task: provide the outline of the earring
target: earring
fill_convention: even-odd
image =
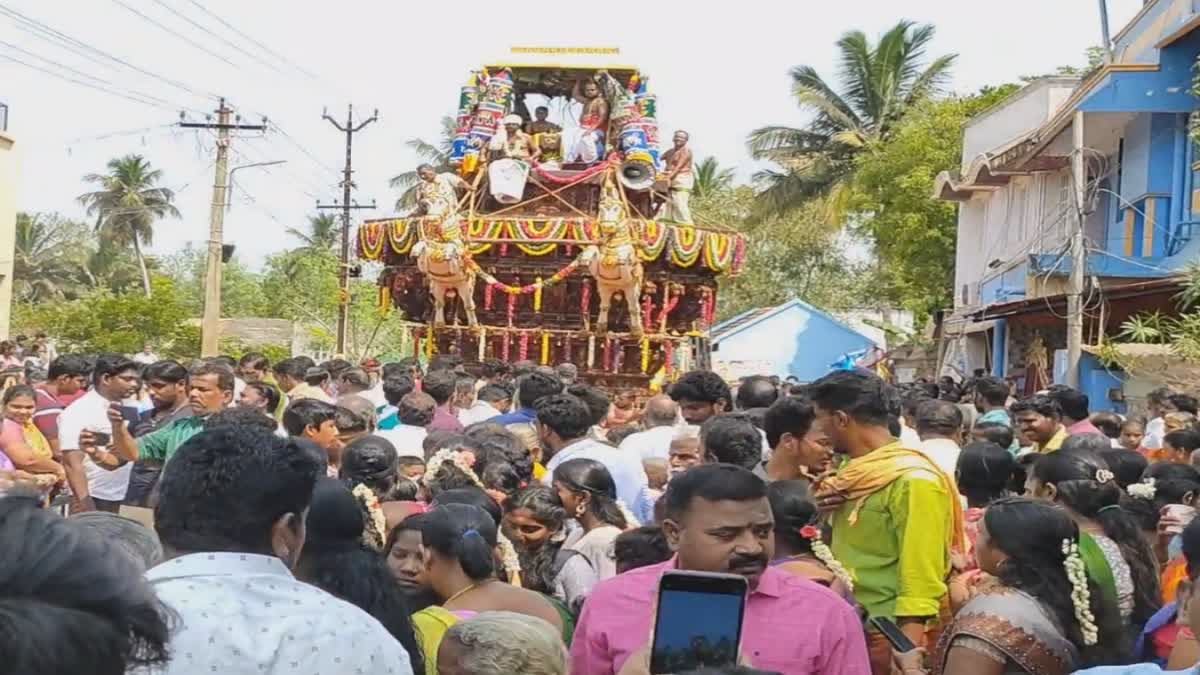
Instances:
[[[584,513],[585,513],[585,509],[581,506],[575,510],[575,518],[577,519],[581,518]]]

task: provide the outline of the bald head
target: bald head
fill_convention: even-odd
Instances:
[[[651,428],[675,425],[678,414],[678,404],[667,395],[658,395],[649,399],[646,404],[643,419],[646,427]]]

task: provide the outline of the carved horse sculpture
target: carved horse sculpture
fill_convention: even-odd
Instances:
[[[446,299],[456,294],[462,299],[469,327],[474,328],[478,327],[474,299],[474,290],[477,276],[476,267],[470,258],[454,208],[455,204],[438,195],[427,199],[421,199],[421,205],[426,217],[420,229],[421,240],[413,246],[410,255],[416,258],[418,269],[426,276],[434,303],[434,326],[439,327],[445,324],[444,310]]]
[[[598,243],[587,247],[582,254],[582,261],[587,264],[588,272],[596,281],[600,305],[596,328],[599,335],[607,334],[608,314],[615,293],[622,293],[628,307],[631,334],[639,338],[643,333],[642,317],[638,302],[643,284],[644,272],[625,207],[610,176],[604,187],[599,206],[599,223],[600,237]]]

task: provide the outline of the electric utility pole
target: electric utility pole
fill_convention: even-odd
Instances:
[[[1079,370],[1082,349],[1083,327],[1082,300],[1087,260],[1084,238],[1084,228],[1086,215],[1087,175],[1084,153],[1084,113],[1077,111],[1074,115],[1073,126],[1073,149],[1071,161],[1072,188],[1074,193],[1075,217],[1071,225],[1070,250],[1071,266],[1067,299],[1067,346],[1066,385],[1078,388],[1080,379]]]
[[[228,151],[230,146],[232,130],[265,131],[267,119],[258,125],[240,124],[240,115],[231,121],[232,109],[226,105],[225,99],[221,98],[217,112],[217,122],[185,122],[181,112],[181,128],[216,129],[218,136],[216,147],[215,175],[210,213],[210,231],[207,250],[204,309],[201,325],[201,356],[206,357],[219,355],[223,235],[223,218],[226,204]]]
[[[349,257],[350,217],[351,209],[376,209],[374,202],[370,205],[359,205],[351,202],[351,191],[355,186],[352,181],[352,151],[353,135],[378,119],[378,110],[372,116],[355,126],[353,116],[353,106],[350,104],[344,127],[325,112],[321,116],[346,136],[346,151],[342,182],[343,194],[340,204],[336,201],[332,204],[317,204],[317,209],[342,209],[342,222],[340,246],[338,317],[337,324],[336,353],[344,356],[346,349],[350,295],[349,290]]]

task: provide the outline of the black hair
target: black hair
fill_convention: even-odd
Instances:
[[[1089,416],[1089,397],[1084,393],[1074,388],[1063,385],[1053,385],[1047,391],[1047,395],[1058,403],[1063,415],[1073,420],[1086,420]]]
[[[1169,402],[1177,411],[1189,413],[1196,416],[1198,412],[1198,402],[1196,397],[1187,394],[1177,393],[1168,397]]]
[[[315,453],[266,431],[245,426],[225,426],[202,431],[181,445],[163,470],[159,485],[160,495],[155,511],[155,528],[164,546],[183,552],[236,551],[251,553],[269,553],[272,528],[283,515],[292,514],[298,519],[309,505],[316,479],[324,470],[322,460]]]
[[[1140,481],[1149,464],[1147,459],[1141,453],[1123,448],[1110,448],[1098,453],[1113,473],[1118,484],[1121,488],[1127,490],[1130,485]]]
[[[445,558],[457,561],[466,575],[472,580],[479,581],[491,578],[495,571],[495,559],[492,551],[497,544],[497,525],[487,511],[475,505],[456,504],[438,504],[426,514],[422,529],[423,545]]]
[[[538,423],[553,431],[566,442],[584,437],[592,426],[591,412],[582,400],[569,394],[558,394],[540,398],[535,406]]]
[[[422,442],[422,451],[427,460],[430,458],[447,443],[451,441],[461,434],[447,429],[429,431]]]
[[[1183,451],[1188,454],[1200,448],[1200,432],[1192,429],[1182,429],[1167,433],[1163,438],[1164,445],[1169,445],[1173,448]]]
[[[1026,412],[1033,412],[1045,417],[1055,419],[1061,419],[1063,413],[1058,401],[1047,395],[1041,394],[1037,394],[1021,400],[1013,404],[1010,411],[1014,418],[1021,413]]]
[[[381,368],[381,377],[385,380],[398,377],[410,377],[414,371],[420,373],[421,369],[418,361],[410,357],[394,362],[385,363]]]
[[[478,400],[484,401],[490,403],[512,399],[512,391],[505,386],[493,384],[489,384],[484,386],[478,391],[476,396]]]
[[[1090,452],[1098,455],[1111,448],[1111,441],[1104,435],[1097,433],[1084,433],[1082,434],[1072,434],[1065,439],[1062,444],[1059,450]]]
[[[1200,519],[1193,519],[1184,529],[1181,534],[1182,552],[1187,564],[1188,577],[1194,581],[1200,576]]]
[[[397,450],[390,441],[380,436],[369,435],[357,439],[349,444],[343,449],[339,471],[339,477],[351,488],[359,484],[364,484],[372,490],[380,501],[393,501],[396,483],[399,478],[399,463]]]
[[[578,397],[586,405],[590,413],[591,426],[598,425],[604,421],[607,416],[610,406],[609,397],[601,389],[582,383],[576,383],[566,388],[565,393]]]
[[[932,433],[947,436],[951,436],[960,432],[963,425],[963,415],[961,410],[956,404],[942,400],[929,400],[922,402],[918,407],[915,421],[915,427],[918,433]]]
[[[741,382],[736,395],[736,405],[739,410],[744,410],[769,407],[779,399],[779,391],[777,386],[769,377],[757,375],[744,378]]]
[[[423,427],[427,426],[431,423],[437,403],[431,396],[422,392],[413,391],[402,397],[397,406],[397,419],[405,425]]]
[[[504,464],[510,466],[519,482],[527,484],[533,480],[534,459],[524,445],[513,433],[497,425],[488,425],[468,429],[465,435],[477,444],[481,452],[477,453],[476,467],[481,471],[486,471],[492,464]]]
[[[344,370],[338,375],[338,383],[349,384],[361,391],[369,389],[371,385],[369,376],[364,368],[352,367]]]
[[[432,508],[452,504],[462,504],[474,506],[482,509],[492,518],[494,526],[499,527],[502,520],[503,512],[501,506],[488,493],[476,486],[446,490],[435,496],[431,502]]]
[[[1006,449],[1011,447],[1015,438],[1013,430],[1011,426],[998,422],[978,422],[973,429],[973,433],[977,434],[988,441],[997,444]]]
[[[503,462],[494,462],[487,465],[481,470],[477,471],[480,481],[486,489],[498,491],[504,494],[506,498],[510,498],[529,485],[528,481],[523,481],[511,464]]]
[[[311,367],[305,370],[303,378],[304,382],[310,386],[317,387],[323,387],[328,383],[331,378],[331,373],[324,367]]]
[[[1174,390],[1168,387],[1159,387],[1149,392],[1146,396],[1146,403],[1154,405],[1162,405],[1168,403],[1171,396],[1175,394]]]
[[[511,372],[511,367],[507,362],[494,358],[490,358],[484,360],[481,364],[480,369],[482,377],[487,378],[492,378],[505,376]]]
[[[408,516],[389,531],[381,554],[386,562],[402,532],[415,532],[423,538],[423,532],[426,516],[423,512]],[[424,586],[417,588],[405,586],[400,587],[406,598],[409,609],[413,612],[418,612],[428,607],[441,605],[442,601],[431,588]]]
[[[52,381],[61,377],[87,377],[91,371],[91,364],[83,356],[72,354],[64,354],[56,358],[50,363],[47,374],[48,380]]]
[[[1110,470],[1100,457],[1092,453],[1059,450],[1039,457],[1032,467],[1033,476],[1042,483],[1055,485],[1056,499],[1081,517],[1093,520],[1102,526],[1104,534],[1120,546],[1123,557],[1130,567],[1135,587],[1135,606],[1133,616],[1135,623],[1144,623],[1160,607],[1157,565],[1154,555],[1141,535],[1136,521],[1119,506],[1122,492],[1115,480],[1100,481],[1100,472]]]
[[[992,376],[985,376],[974,381],[974,392],[989,405],[996,406],[1005,406],[1010,393],[1010,388],[1007,382],[1000,378]]]
[[[282,424],[289,435],[296,436],[302,436],[307,427],[318,428],[328,421],[336,421],[336,406],[326,402],[314,399],[301,399],[291,403],[285,410],[282,417]]]
[[[366,520],[356,499],[346,487],[331,479],[320,479],[314,490],[311,507],[306,519],[307,537],[296,569],[299,578],[361,609],[381,623],[409,654],[414,673],[424,673],[424,662],[410,617],[412,612],[405,596],[386,563],[386,559],[376,551],[366,547],[362,540]]]
[[[36,392],[32,386],[25,384],[15,384],[4,391],[3,397],[0,403],[6,405],[19,396],[29,397],[36,405]]]
[[[1183,504],[1189,493],[1194,498],[1200,495],[1200,471],[1189,465],[1166,462],[1158,462],[1148,466],[1143,475],[1143,480],[1153,480],[1154,488],[1154,503],[1156,513],[1161,512],[1162,508],[1170,504]]]
[[[237,366],[237,361],[232,356],[226,355],[216,355],[203,360],[201,361],[226,367],[233,371]]]
[[[204,421],[204,429],[212,429],[225,426],[247,426],[257,428],[273,434],[278,429],[278,425],[274,418],[265,415],[260,411],[254,409],[236,407],[232,408],[225,408],[208,416]]]
[[[426,473],[425,481],[431,495],[436,496],[444,491],[460,488],[477,487],[476,481],[454,462],[447,461],[442,463],[435,471]],[[447,449],[453,452],[468,451],[477,457],[481,454],[478,444],[472,439],[462,434],[452,434],[439,445],[439,450]],[[473,465],[472,469],[478,475],[477,467]]]
[[[537,402],[544,397],[560,394],[563,389],[562,382],[555,376],[534,371],[522,376],[517,382],[517,394],[519,406],[523,408],[534,408]]]
[[[615,447],[619,447],[622,442],[630,436],[643,430],[638,424],[627,424],[619,427],[612,428],[607,431],[605,435],[607,442]]]
[[[963,447],[957,461],[956,482],[959,491],[968,501],[970,507],[984,507],[993,501],[1006,495],[1015,466],[1017,462],[1006,446],[1001,446],[992,442],[983,441],[970,443]]]
[[[1080,535],[1078,527],[1069,515],[1051,505],[1024,498],[1006,498],[992,503],[984,513],[984,524],[988,532],[990,545],[1004,552],[1007,557],[1000,565],[996,575],[1005,587],[1026,593],[1047,609],[1067,638],[1081,653],[1082,667],[1123,662],[1126,651],[1126,639],[1117,607],[1106,606],[1105,598],[1093,581],[1089,580],[1092,616],[1099,632],[1099,639],[1095,645],[1086,646],[1072,599],[1074,587],[1064,566],[1063,540],[1077,541]]]
[[[561,568],[555,563],[563,544],[563,538],[551,536],[538,548],[532,551],[524,548],[518,540],[514,540],[522,572],[521,581],[525,588],[553,596],[557,575]],[[507,514],[519,510],[528,510],[533,518],[552,533],[563,532],[568,516],[554,489],[544,485],[536,485],[519,492],[516,496],[506,501],[504,509]]]
[[[425,466],[426,461],[422,458],[414,455],[400,455],[397,459],[398,466],[402,468],[408,466]]]
[[[234,371],[230,368],[222,363],[211,361],[201,361],[190,368],[188,372],[189,379],[191,378],[205,376],[215,376],[217,380],[218,388],[225,392],[233,392],[235,388],[235,378]]]
[[[615,538],[613,552],[619,570],[623,572],[664,562],[671,558],[672,552],[661,527],[657,525],[647,525],[622,532]]]
[[[718,462],[735,465],[750,470],[758,466],[762,459],[762,437],[757,428],[744,413],[723,413],[709,418],[701,425],[700,432],[701,442],[707,455],[711,456]]]
[[[267,403],[266,411],[273,416],[278,410],[281,399],[281,393],[277,387],[269,383],[260,381],[252,381],[245,384],[246,388],[255,390],[262,398],[266,399]]]
[[[888,414],[898,414],[899,411],[890,410],[887,400],[888,387],[881,378],[872,374],[854,371],[836,371],[817,380],[809,388],[810,396],[817,407],[829,411],[841,411],[859,423],[881,426],[888,424]]]
[[[1121,417],[1115,413],[1107,411],[1102,411],[1093,414],[1090,419],[1091,423],[1110,439],[1116,439],[1120,437],[1122,424]]]
[[[450,400],[454,393],[456,376],[451,370],[435,370],[431,369],[422,381],[422,391],[432,397],[437,405],[444,405]]]
[[[819,525],[817,506],[807,480],[786,480],[773,482],[767,485],[767,495],[774,519],[774,529],[777,547],[776,558],[801,554],[808,554],[812,552],[812,541],[801,535],[802,528],[809,525]]]
[[[713,404],[724,402],[726,410],[732,410],[732,395],[729,387],[723,378],[715,372],[708,371],[693,370],[682,375],[668,390],[668,395],[677,403],[685,400]]]
[[[787,396],[779,399],[766,410],[763,421],[763,427],[768,444],[772,448],[778,447],[784,434],[788,433],[798,440],[803,438],[810,430],[815,416],[815,411],[811,402],[803,397],[795,396]]]
[[[586,493],[591,496],[588,509],[600,522],[611,525],[623,530],[630,525],[618,504],[616,486],[611,474],[605,466],[597,461],[585,458],[576,458],[562,463],[554,470],[552,478],[554,483],[559,483],[572,492],[579,493]]]
[[[143,379],[147,381],[156,380],[172,384],[177,384],[186,380],[188,376],[188,370],[183,367],[179,362],[172,360],[161,360],[146,366],[142,374]]]
[[[292,380],[299,382],[304,381],[309,365],[299,357],[292,357],[281,361],[275,364],[272,371],[278,376],[285,376]]]
[[[115,376],[125,372],[138,371],[137,364],[128,358],[118,354],[105,353],[97,355],[93,364],[92,379],[94,385],[98,385],[103,377]]]
[[[335,406],[335,424],[340,434],[351,433],[365,433],[370,431],[370,424],[367,418],[355,411],[343,406]]]
[[[673,520],[680,521],[692,506],[693,498],[699,498],[709,501],[748,501],[766,498],[766,483],[752,472],[739,466],[727,464],[706,464],[693,467],[673,477],[668,489],[662,498],[666,503],[666,515]]]
[[[260,370],[266,373],[270,368],[270,361],[264,354],[257,352],[248,352],[241,357],[237,363],[238,367],[242,369],[248,369]]]
[[[39,496],[19,489],[0,499],[0,538],[5,552],[0,558],[0,624],[7,628],[2,650],[4,672],[46,675],[71,675],[84,672],[99,675],[115,675],[168,664],[169,617],[132,557],[121,553],[115,543],[95,535],[88,529],[41,508]]]
[[[464,361],[462,357],[454,354],[439,354],[431,359],[429,363],[427,372],[430,374],[440,371],[453,371],[462,366]]]

